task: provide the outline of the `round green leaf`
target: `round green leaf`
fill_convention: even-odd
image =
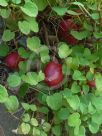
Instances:
[[[90,132],[94,134],[98,132],[99,130],[99,125],[95,124],[97,123],[91,122],[89,123],[88,124]]]
[[[27,35],[28,34],[30,33],[30,26],[28,22],[26,21],[21,21],[23,22],[19,21],[18,24],[19,28],[22,33]]]
[[[48,62],[50,60],[49,51],[48,47],[43,45],[40,47],[40,53],[41,61],[44,63]]]
[[[21,46],[18,50],[19,55],[23,58],[28,58],[30,54],[30,52],[26,50],[22,47]]]
[[[30,116],[27,112],[25,115],[24,113],[22,120],[25,122],[29,122],[30,120]]]
[[[28,2],[26,2],[24,6],[21,7],[21,10],[27,15],[31,17],[36,17],[38,13],[38,9],[35,3],[30,1]]]
[[[21,83],[21,78],[18,76],[20,75],[12,74],[10,75],[9,76],[7,80],[8,83],[10,87],[16,87],[20,85]]]
[[[61,58],[65,58],[71,54],[72,50],[70,49],[69,48],[67,44],[65,43],[59,43],[58,53],[60,57]]]
[[[31,122],[30,120],[31,125],[35,126],[36,128],[38,126],[38,122],[35,118],[31,118]]]
[[[51,128],[51,125],[49,123],[45,122],[44,121],[42,128],[43,126],[43,130],[46,132],[49,132]]]
[[[95,124],[101,125],[102,123],[102,114],[97,112],[96,113],[92,115],[92,122],[97,123]]]
[[[31,111],[35,112],[36,110],[37,112],[37,108],[36,105],[32,104],[30,106]]]
[[[45,76],[43,72],[41,70],[38,74],[37,80],[39,81],[37,82],[40,82],[44,80],[45,78]]]
[[[36,18],[29,18],[28,23],[29,21],[30,29],[30,30],[34,32],[38,32],[39,30],[38,24],[36,20],[34,19]]]
[[[19,107],[19,103],[17,97],[15,96],[12,96],[8,97],[8,98],[5,103],[4,103],[9,112],[13,112],[17,111],[18,107]]]
[[[88,106],[88,111],[90,114],[94,114],[96,111],[95,107],[93,106],[91,102],[90,102]]]
[[[23,108],[24,108],[24,110],[28,111],[30,109],[30,105],[27,103],[21,103]]]
[[[86,79],[80,71],[76,70],[75,70],[73,75],[73,79],[76,80],[80,80],[78,81],[83,80],[81,81],[85,80],[86,80]]]
[[[46,101],[49,107],[54,110],[58,110],[62,105],[62,95],[60,93],[56,93],[50,96],[47,96],[47,97]]]
[[[53,134],[56,136],[61,136],[61,129],[60,125],[57,125],[53,127],[52,130]]]
[[[7,29],[6,30],[5,29],[2,37],[2,40],[6,42],[11,40],[15,37],[15,33],[10,31],[11,30]]]
[[[33,130],[33,135],[38,136],[40,136],[40,130],[39,129],[34,127]]]
[[[6,0],[0,0],[0,6],[2,6],[6,7],[8,4]]]
[[[29,65],[32,64],[28,62],[30,61],[28,60],[24,61],[21,61],[19,64],[19,69],[22,73],[26,73],[30,67]]]
[[[76,112],[72,114],[68,117],[68,125],[73,127],[80,126],[81,122],[80,118],[80,114]]]
[[[91,101],[93,106],[95,107],[97,111],[101,111],[102,109],[102,95],[101,97],[97,97],[93,96],[92,98],[91,96]]]
[[[33,52],[39,53],[40,41],[41,40],[37,37],[31,37],[33,38],[28,38],[27,41],[27,46],[31,51],[35,51]]]
[[[25,75],[22,75],[22,80],[26,83],[30,84],[31,85],[37,85],[38,83],[38,77],[37,73],[33,72],[29,72]]]
[[[4,19],[8,18],[11,12],[11,10],[9,9],[1,9],[0,11],[0,15],[4,18],[6,18]]]
[[[71,35],[75,37],[76,39],[81,40],[82,40],[88,37],[89,35],[89,31],[85,31],[87,30],[79,32],[77,31],[72,30],[71,33]]]
[[[5,57],[8,53],[9,51],[9,47],[6,45],[2,45],[1,43],[0,48],[0,55],[1,57]]]
[[[6,88],[4,86],[0,85],[0,103],[4,103],[7,99],[8,98],[8,94]]]
[[[79,93],[81,90],[80,86],[76,83],[78,82],[73,82],[72,87],[71,85],[71,90],[73,94]]]
[[[62,108],[57,112],[57,116],[60,120],[64,120],[68,119],[69,114],[69,110],[66,108]]]
[[[67,102],[69,103],[70,107],[72,107],[73,110],[78,110],[78,109],[80,105],[80,100],[78,96],[79,95],[71,95],[73,96],[66,97]]]
[[[29,133],[31,128],[29,124],[27,123],[22,123],[21,126],[22,133],[25,135]]]

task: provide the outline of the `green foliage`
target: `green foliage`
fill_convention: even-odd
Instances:
[[[69,110],[66,108],[62,108],[58,111],[57,115],[60,120],[66,120],[68,118],[69,114]]]
[[[60,57],[60,58],[64,58],[68,57],[71,53],[72,51],[68,46],[66,43],[59,43],[58,53]]]
[[[4,57],[3,62],[9,51],[17,51],[20,56],[25,59],[20,61],[19,64],[18,69],[14,70],[10,70],[7,78],[6,87],[0,84],[0,103],[3,103],[8,111],[12,113],[16,112],[19,108],[23,108],[24,112],[20,121],[19,125],[17,129],[17,133],[20,134],[33,136],[45,136],[49,135],[62,136],[63,130],[65,133],[65,135],[76,136],[86,136],[89,131],[93,134],[96,134],[101,131],[102,121],[102,77],[101,73],[102,63],[102,0],[82,0],[77,1],[73,0],[68,2],[67,0],[0,0],[0,38],[1,36],[0,44],[0,58]],[[52,87],[48,87],[44,82],[45,78],[44,72],[44,68],[49,60],[59,62],[62,66],[64,78],[62,83]],[[64,37],[59,37],[59,24],[60,20],[63,21],[70,19],[78,29],[73,29],[65,30],[68,35],[63,34],[62,36],[74,38],[78,40],[77,45],[72,45],[67,42],[67,40],[59,39]],[[17,90],[18,91],[17,95],[9,95],[9,89]],[[31,102],[27,101],[27,99],[25,103],[26,95],[29,95],[28,100],[31,96]],[[89,81],[95,81],[94,87],[87,82]],[[1,18],[3,19],[3,23],[1,23]],[[46,29],[44,31],[44,24]],[[30,96],[33,93],[35,95]],[[31,90],[31,94],[30,95],[29,94]]]
[[[4,103],[7,99],[8,98],[8,94],[6,88],[1,85],[0,86],[0,103]]]
[[[28,38],[27,41],[27,46],[30,50],[35,52],[38,53],[39,52],[40,42],[39,38],[37,37],[31,37],[33,38]]]
[[[6,107],[9,112],[14,112],[19,108],[19,104],[18,100],[16,96],[9,96],[5,102],[6,103],[4,103]]]
[[[29,88],[29,85],[26,83],[25,83],[21,85],[19,89],[18,96],[20,97],[24,97],[26,94]]]
[[[87,31],[77,32],[79,31],[73,31],[72,29],[71,33],[76,39],[81,40],[82,40],[86,38],[89,36],[89,32]]]
[[[27,34],[31,33],[30,32],[30,27],[28,22],[26,21],[21,21],[23,22],[19,21],[18,23],[19,29],[20,29],[22,33]]]
[[[31,125],[32,125],[36,127],[38,126],[38,122],[35,118],[31,118]]]
[[[19,55],[23,58],[28,58],[30,56],[30,52],[25,50],[23,47],[20,47],[18,50]]]
[[[24,135],[28,134],[30,131],[30,125],[27,123],[22,123],[21,126],[21,130]]]
[[[24,82],[29,84],[32,85],[36,85],[40,82],[44,80],[44,74],[40,71],[38,74],[34,72],[29,72],[25,75],[21,75],[23,76],[21,77]]]
[[[20,4],[21,2],[21,0],[13,0],[11,1],[15,4]]]
[[[38,29],[38,25],[35,19],[33,18],[29,18],[31,17],[27,18],[25,18],[27,19],[23,21],[19,21],[18,24],[20,30],[23,34],[27,35],[31,32],[29,31],[38,32],[39,28]]]
[[[97,74],[96,77],[96,85],[97,91],[101,92],[102,90],[102,76],[99,74]]]
[[[4,103],[4,104],[10,113],[11,112],[15,112],[19,107],[19,103],[17,97],[12,95],[13,96],[8,96],[8,92],[7,92],[6,88],[1,85],[0,86],[0,103]]]
[[[47,46],[43,45],[40,47],[40,53],[41,61],[44,63],[49,62],[50,58],[49,54],[49,50]]]
[[[9,30],[5,30],[2,37],[2,40],[6,42],[12,40],[14,38],[15,34],[16,33],[14,33]]]
[[[53,7],[53,9],[58,15],[62,16],[67,12],[67,8],[63,7],[60,7],[56,6],[58,7]]]
[[[9,9],[1,9],[0,11],[0,15],[4,18],[6,19],[7,18],[10,16],[11,10]]]
[[[79,81],[83,80],[87,80],[85,78],[80,71],[76,70],[75,70],[73,75],[73,79],[76,80],[81,80]]]
[[[40,11],[44,10],[48,4],[48,1],[47,0],[43,0],[39,2],[38,0],[33,0],[36,4],[39,10]]]
[[[10,87],[16,87],[20,85],[21,81],[21,79],[19,75],[15,73],[16,74],[13,74],[9,75],[8,79],[7,80]]]
[[[25,115],[24,113],[22,120],[25,122],[29,122],[30,121],[30,117],[28,113],[26,113]]]
[[[90,122],[89,125],[89,130],[94,134],[98,132],[99,128],[99,127],[96,123],[92,122]]]
[[[49,107],[54,110],[58,110],[62,105],[62,95],[60,93],[56,93],[51,96],[47,96],[47,99],[46,100]]]
[[[53,127],[52,130],[53,134],[56,136],[60,136],[61,134],[61,129],[60,125],[57,125]]]
[[[68,122],[69,126],[76,127],[80,125],[81,124],[80,115],[79,113],[74,113],[68,117]]]
[[[38,13],[38,9],[35,3],[34,3],[30,1],[26,2],[25,2],[24,6],[21,7],[21,10],[27,15],[31,17],[36,17]]]
[[[68,103],[70,106],[70,108],[71,106],[73,110],[78,110],[80,104],[80,100],[78,96],[77,95],[73,96],[75,95],[67,97],[66,98],[66,99]]]
[[[0,5],[5,7],[5,6],[9,5],[8,4],[6,0],[1,0],[0,3]]]
[[[73,94],[75,94],[79,92],[80,92],[81,88],[80,87],[77,83],[78,82],[73,82],[72,87],[71,85],[71,90]]]
[[[8,53],[9,52],[9,48],[8,45],[2,44],[0,46],[0,55],[1,57],[5,57]]]

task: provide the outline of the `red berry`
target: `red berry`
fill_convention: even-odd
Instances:
[[[87,85],[88,84],[90,88],[92,88],[96,87],[95,80],[91,80],[93,81],[87,81]]]
[[[58,34],[59,38],[69,43],[70,44],[75,45],[73,44],[77,44],[78,40],[73,37],[70,33],[71,30],[77,30],[75,31],[79,30],[79,26],[78,25],[74,23],[72,19],[66,19],[62,21],[61,21],[59,25]]]
[[[48,86],[56,86],[60,84],[63,79],[62,67],[61,64],[54,62],[49,62],[45,67],[44,71],[45,77],[45,81]]]
[[[12,52],[6,56],[5,61],[6,65],[11,69],[15,69],[18,68],[19,61],[20,62],[25,60],[25,59],[20,57],[18,53],[16,52]]]

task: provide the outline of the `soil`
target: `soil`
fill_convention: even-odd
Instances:
[[[9,114],[5,109],[3,105],[0,105],[0,136],[18,136],[11,131],[17,129],[18,123],[19,123],[19,119],[16,119],[19,118],[22,114],[22,111],[21,111],[16,114],[15,113],[15,117],[11,115],[10,116],[10,112]],[[17,118],[15,118],[16,116]]]

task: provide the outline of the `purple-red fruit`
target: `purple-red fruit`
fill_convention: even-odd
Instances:
[[[71,35],[71,30],[77,31],[81,28],[76,24],[74,23],[73,19],[66,19],[64,20],[63,20],[59,23],[58,34],[59,39],[63,40],[72,45],[74,45],[78,43],[78,40]]]
[[[47,85],[52,87],[55,86],[59,85],[62,81],[63,79],[62,66],[62,65],[58,63],[51,61],[53,62],[50,62],[46,65],[44,70],[45,78],[45,82]]]
[[[5,60],[5,64],[11,69],[17,69],[19,64],[21,61],[25,61],[25,59],[20,57],[18,53],[16,52],[12,52],[6,56]]]
[[[91,80],[93,81],[87,81],[88,86],[91,88],[97,87],[96,86],[95,80]]]

